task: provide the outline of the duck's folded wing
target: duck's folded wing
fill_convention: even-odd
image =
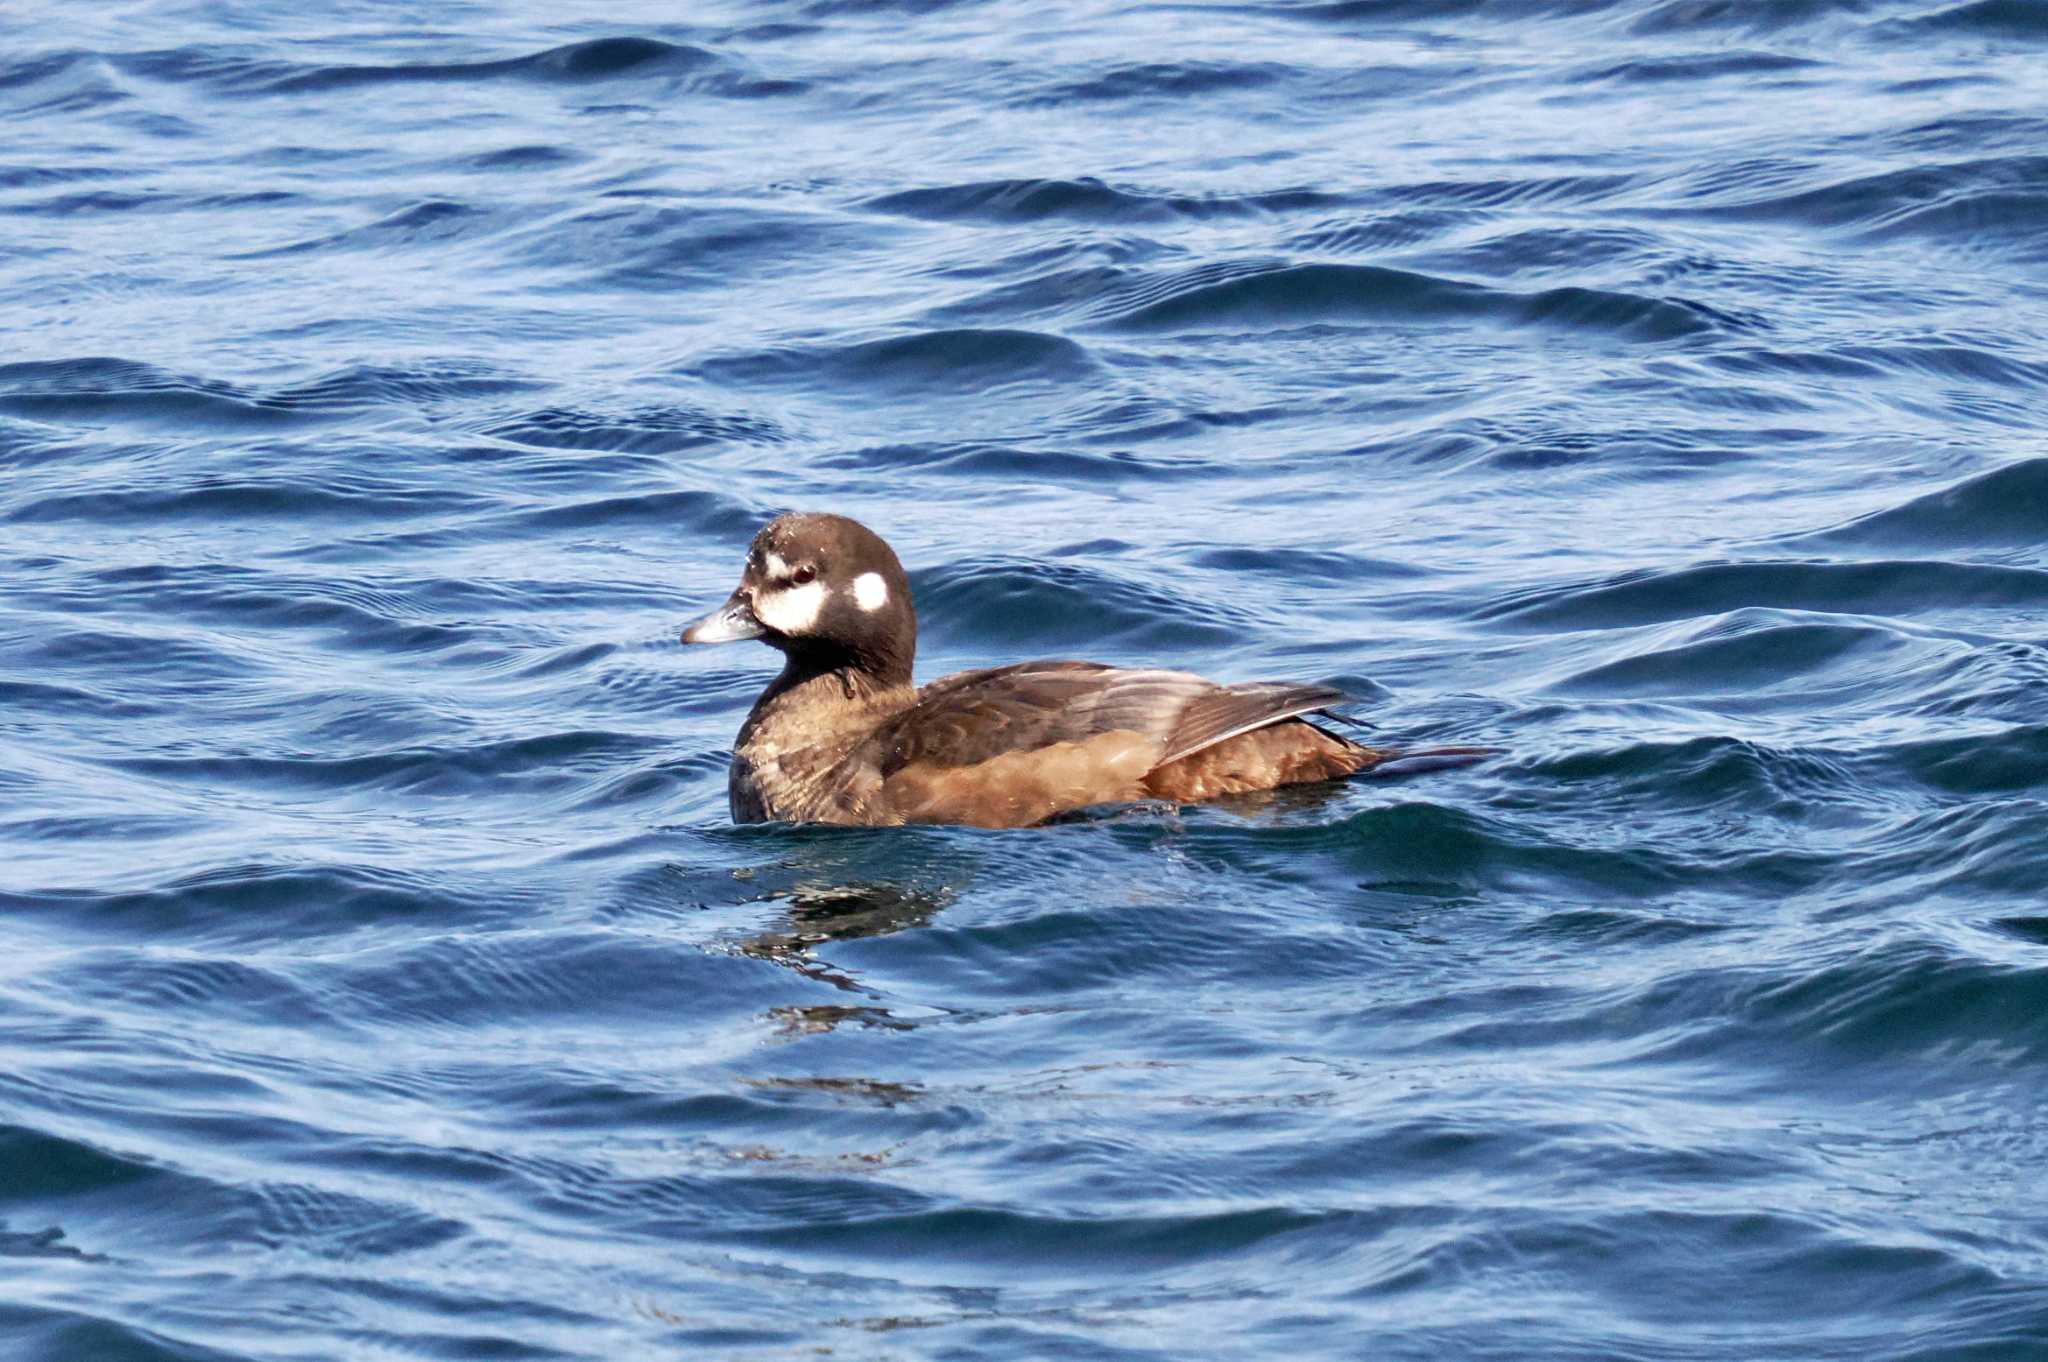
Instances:
[[[1075,808],[1152,797],[1147,779],[1164,766],[1240,735],[1343,700],[1341,693],[1324,688],[1273,683],[1224,687],[1187,673],[1153,669],[1121,669],[1081,662],[1038,662],[953,677],[926,688],[914,705],[885,724],[847,764],[863,772],[874,810],[890,821],[966,823],[997,827],[1029,825]],[[1268,788],[1272,782],[1198,772],[1190,789]]]
[[[1047,661],[962,674],[928,686],[915,705],[878,734],[877,762],[885,778],[911,767],[961,768],[1064,744],[1086,744],[1113,734],[1130,736],[1119,764],[1143,761],[1140,774],[1256,728],[1345,701],[1344,694],[1331,688],[1283,683],[1218,684],[1189,673],[1160,669],[1125,669],[1084,662]]]
[[[1328,687],[1288,683],[1250,683],[1224,686],[1211,684],[1209,691],[1191,699],[1179,716],[1167,751],[1157,764],[1165,765],[1249,731],[1346,702],[1350,697],[1341,691]]]

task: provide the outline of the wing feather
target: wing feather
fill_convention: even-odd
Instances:
[[[1184,710],[1170,740],[1168,750],[1158,763],[1162,766],[1249,731],[1346,702],[1350,697],[1330,687],[1282,683],[1249,683],[1229,686],[1215,685],[1207,693],[1193,700]]]
[[[971,766],[1006,754],[1085,741],[1112,732],[1134,732],[1159,746],[1158,767],[1250,730],[1342,702],[1349,697],[1331,688],[1287,683],[1251,683],[1226,687],[1189,673],[1160,669],[1118,668],[1087,662],[1047,661],[958,674],[924,688],[916,704],[877,734],[875,760],[884,779],[915,763],[944,767]]]

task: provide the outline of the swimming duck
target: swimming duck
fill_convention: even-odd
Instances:
[[[1479,748],[1403,754],[1354,743],[1303,718],[1347,699],[1329,687],[1282,682],[1219,684],[1185,672],[1068,661],[1037,661],[955,674],[917,688],[912,677],[918,626],[908,579],[894,551],[868,527],[838,514],[789,513],[772,520],[753,539],[740,584],[723,606],[681,633],[685,644],[759,639],[784,653],[784,668],[758,699],[738,734],[728,778],[734,822],[786,821],[862,825],[949,823],[993,827],[1029,826],[1077,808],[1136,801],[1192,802],[1361,774],[1397,756],[1477,756]]]

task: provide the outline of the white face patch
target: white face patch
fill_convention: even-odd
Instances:
[[[877,573],[870,572],[859,575],[853,583],[853,596],[856,604],[864,612],[873,612],[883,607],[888,602],[888,590],[885,580]]]
[[[766,553],[764,563],[764,573],[771,580],[777,580],[785,578],[790,574],[790,568],[786,561],[779,555],[771,551]]]
[[[758,593],[755,603],[755,616],[770,628],[784,635],[801,636],[811,631],[818,622],[826,597],[826,588],[823,580],[814,580],[804,585],[780,588]]]

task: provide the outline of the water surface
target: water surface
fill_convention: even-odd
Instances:
[[[0,1339],[31,1359],[570,1358],[2021,1358],[2048,1353],[2048,214],[2048,9],[2033,0],[1552,0],[1548,3],[444,5],[17,4],[0,38],[0,940]],[[725,596],[755,525],[794,505],[860,515],[902,551],[925,623],[922,675],[1049,654],[1343,684],[1386,739],[1499,743],[1505,758],[1456,772],[1014,833],[728,826],[726,749],[772,655],[679,648],[676,627]]]

